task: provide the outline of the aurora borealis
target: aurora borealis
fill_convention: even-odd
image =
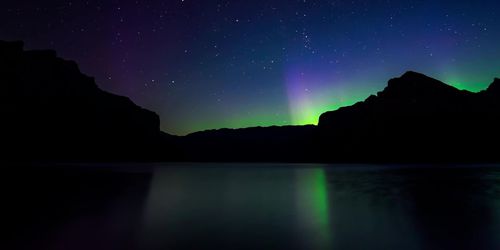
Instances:
[[[241,0],[151,0],[73,1],[59,0],[37,1],[3,1],[0,5],[0,40],[24,40],[27,49],[55,49],[61,57],[77,61],[84,73],[95,77],[98,85],[105,90],[130,97],[134,102],[160,114],[163,131],[174,134],[184,134],[200,130],[225,127],[240,127],[316,123],[320,113],[355,103],[383,89],[388,79],[398,76],[408,70],[418,71],[463,89],[478,91],[486,88],[493,78],[500,76],[500,45],[500,1],[452,1],[340,0],[302,0],[298,1],[266,0],[245,1]]]

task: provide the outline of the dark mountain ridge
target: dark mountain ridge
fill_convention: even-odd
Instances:
[[[22,42],[0,42],[0,81],[2,90],[0,93],[2,122],[0,131],[2,139],[4,158],[15,160],[130,160],[164,159],[168,153],[168,135],[159,130],[160,122],[158,115],[136,105],[126,97],[115,95],[99,89],[92,78],[82,74],[76,63],[58,58],[55,52],[49,50],[35,51],[24,51]]]
[[[309,148],[313,145],[313,141],[316,131],[316,126],[310,125],[304,126],[286,126],[256,127],[237,129],[226,129],[212,130],[193,133],[183,138],[180,144],[185,154],[186,159],[197,161],[238,161],[261,162],[271,161],[290,162],[302,162],[313,161],[311,154],[313,152],[304,153],[304,148]]]
[[[329,152],[336,152],[347,160],[363,157],[370,161],[384,161],[389,158],[399,161],[489,161],[497,158],[495,144],[499,137],[498,127],[500,119],[498,79],[486,90],[478,93],[474,93],[457,89],[444,83],[415,72],[408,72],[399,78],[390,79],[387,87],[376,95],[354,105],[330,112],[321,115],[318,127],[322,136],[321,142],[332,146],[321,154],[330,160]],[[345,142],[342,146],[327,142]]]
[[[3,160],[62,161],[224,161],[325,162],[500,162],[497,146],[500,136],[500,81],[496,79],[486,90],[476,93],[459,90],[442,82],[415,72],[408,72],[398,78],[391,79],[383,91],[351,106],[325,113],[320,116],[318,126],[259,127],[240,129],[224,129],[198,132],[182,137],[171,136],[159,130],[159,117],[154,113],[136,105],[127,98],[106,92],[98,88],[93,78],[83,75],[75,62],[59,59],[54,51],[24,51],[22,42],[0,42],[0,113],[2,120],[0,127]]]
[[[255,128],[198,132],[187,136],[185,141],[184,152],[191,152],[187,158],[199,160],[216,161],[259,161],[312,162],[406,162],[414,163],[421,162],[496,162],[500,159],[495,146],[500,138],[498,128],[500,124],[500,82],[497,78],[487,90],[477,93],[461,90],[419,73],[409,71],[398,78],[391,79],[384,90],[356,104],[320,115],[318,126]]]

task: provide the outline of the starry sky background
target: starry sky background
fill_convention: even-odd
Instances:
[[[320,113],[355,103],[384,88],[388,79],[398,76],[408,70],[418,71],[446,82],[461,89],[476,91],[486,88],[495,76],[500,76],[500,1],[396,0],[175,0],[104,0],[100,1],[10,0],[0,2],[0,40],[24,40],[26,49],[55,49],[61,57],[77,61],[83,73],[95,77],[98,85],[105,90],[130,97],[134,102],[159,114],[164,132],[180,135],[195,131],[216,128],[300,124],[316,124]]]

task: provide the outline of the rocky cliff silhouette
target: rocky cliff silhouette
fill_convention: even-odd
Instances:
[[[76,63],[58,58],[54,51],[23,51],[23,42],[0,42],[0,98],[1,130],[2,158],[21,161],[42,160],[148,160],[168,158],[171,138],[159,130],[159,117],[154,113],[136,105],[126,97],[115,95],[99,89],[92,78],[82,74]]]
[[[174,137],[160,131],[158,115],[136,105],[126,97],[118,96],[99,89],[92,78],[82,74],[75,63],[58,58],[54,51],[24,51],[22,42],[0,42],[0,114],[2,118],[0,128],[2,160],[103,161],[152,161],[165,160],[188,161],[222,161],[327,162],[404,162],[408,163],[429,162],[500,162],[498,146],[500,139],[500,80],[496,79],[486,90],[476,93],[459,90],[442,82],[414,72],[408,72],[398,78],[391,79],[384,90],[354,105],[322,114],[318,126],[261,127],[241,129],[224,129],[198,132],[182,137]]]
[[[188,135],[180,140],[180,146],[186,158],[193,161],[224,161],[235,162],[239,161],[254,162],[313,162],[319,160],[315,158],[313,147],[316,130],[316,126],[308,125],[310,126],[286,126],[260,127],[237,129],[224,129],[198,132]]]
[[[444,83],[415,72],[407,72],[399,78],[392,79],[384,90],[354,105],[322,114],[318,126],[257,128],[234,130],[221,130],[200,132],[187,136],[184,147],[189,158],[199,160],[226,161],[273,161],[334,162],[404,162],[408,163],[431,162],[498,162],[500,158],[497,146],[500,140],[500,80],[496,79],[487,90],[477,93],[457,89]]]
[[[392,79],[384,90],[360,103],[321,115],[318,128],[321,135],[322,155],[326,160],[335,159],[343,159],[347,160],[360,159],[384,161],[388,160],[417,162],[418,161],[493,161],[499,159],[497,145],[499,137],[500,111],[499,107],[500,101],[499,80],[495,79],[488,89],[479,93],[474,93],[459,90],[442,82],[414,72],[408,72],[399,78]]]

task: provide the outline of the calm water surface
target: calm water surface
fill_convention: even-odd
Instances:
[[[9,232],[6,243],[9,249],[341,249],[500,249],[500,166],[395,166],[347,165],[227,164],[171,164],[129,165],[14,167],[5,170],[2,182],[3,205],[8,209],[4,214],[4,226]]]

